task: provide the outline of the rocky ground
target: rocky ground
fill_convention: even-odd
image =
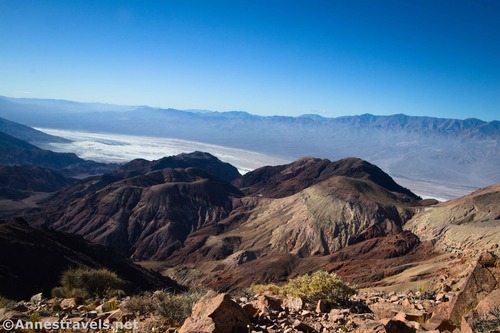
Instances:
[[[88,301],[84,302],[73,298],[65,299],[45,299],[42,294],[34,295],[30,301],[23,301],[0,310],[0,327],[8,320],[28,322],[53,322],[64,321],[76,323],[104,322],[108,323],[121,322],[136,322],[137,326],[127,332],[179,332],[183,333],[248,332],[288,333],[295,332],[413,332],[500,332],[500,260],[493,253],[485,252],[481,256],[461,286],[453,289],[445,282],[440,290],[414,290],[398,293],[394,292],[390,293],[373,290],[364,290],[355,295],[345,305],[329,307],[321,300],[314,304],[307,303],[300,298],[287,296],[269,291],[251,295],[247,294],[231,295],[210,291],[194,304],[190,317],[186,319],[181,328],[181,322],[175,323],[149,311],[148,305],[157,295],[153,294],[141,299],[146,300],[139,306],[131,306],[131,297],[121,297]],[[0,332],[7,332],[4,328]]]

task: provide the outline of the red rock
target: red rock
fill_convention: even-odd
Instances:
[[[311,311],[305,310],[301,312],[301,315],[304,317],[313,317],[314,315]]]
[[[387,333],[387,331],[382,323],[372,320],[366,320],[361,323],[359,327],[358,327],[352,332],[355,333]]]
[[[313,327],[299,320],[295,320],[294,324],[293,322],[293,327],[297,330],[303,332],[317,332]]]
[[[76,300],[73,298],[66,298],[61,301],[60,305],[62,309],[70,309],[75,307],[76,305]]]
[[[250,322],[245,311],[226,294],[218,294],[213,291],[209,291],[206,295],[201,298],[193,307],[192,313],[191,317],[187,318],[178,333],[206,332],[204,333],[247,333],[250,326]]]
[[[411,305],[411,303],[408,298],[406,298],[401,302],[401,306],[402,305],[406,307],[410,307]]]
[[[257,300],[258,300],[258,308],[261,312],[272,311],[282,311],[283,309],[280,304],[280,302],[276,299],[270,296],[266,295],[260,295]]]
[[[479,301],[484,298],[495,289],[499,282],[495,276],[500,276],[500,267],[495,267],[498,258],[493,254],[488,252],[485,252],[480,256],[476,265],[471,273],[467,278],[460,292],[451,300],[449,308],[449,319],[457,326],[461,324],[462,320],[462,316],[466,314],[478,305]]]
[[[444,293],[438,293],[436,296],[436,301],[442,302],[446,302],[448,299]]]
[[[328,308],[324,301],[320,300],[319,300],[316,307],[316,312],[319,313],[324,313],[328,312]]]
[[[297,297],[292,297],[288,296],[284,301],[283,306],[291,311],[295,311],[297,312],[302,310],[304,305],[303,301],[301,298]]]
[[[487,296],[479,302],[476,308],[479,314],[480,313],[484,314],[488,313],[500,305],[500,289],[495,289]]]
[[[254,305],[250,303],[247,303],[242,306],[243,309],[249,318],[252,318],[257,316],[259,311],[256,307],[252,306]]]
[[[409,325],[404,321],[396,319],[385,319],[380,321],[384,326],[387,333],[416,333],[417,329]]]

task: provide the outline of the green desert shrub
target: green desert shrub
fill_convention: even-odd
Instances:
[[[124,310],[130,311],[139,316],[141,316],[153,314],[157,316],[164,322],[173,326],[180,326],[191,314],[194,303],[200,299],[205,293],[201,291],[191,291],[187,293],[180,293],[176,294],[163,291],[157,291],[152,295],[150,294],[133,296],[122,304]]]
[[[70,269],[64,272],[61,278],[61,286],[53,289],[52,292],[52,296],[57,297],[71,297],[80,298],[114,296],[117,294],[124,283],[115,273],[105,269],[74,268],[76,269]]]
[[[272,292],[276,294],[280,294],[281,292],[281,287],[275,284],[252,284],[246,289],[247,293],[252,294],[259,294],[268,291]]]
[[[9,309],[15,306],[16,302],[7,298],[4,297],[0,295],[0,308],[4,308]]]
[[[135,314],[139,316],[146,315],[152,313],[154,313],[155,309],[155,305],[151,295],[145,295],[141,296],[137,295],[131,297],[122,304],[122,308],[127,311],[133,312]]]
[[[154,302],[155,312],[160,318],[169,324],[180,326],[191,314],[194,303],[195,303],[205,294],[199,291],[191,291],[193,292],[175,294],[164,292],[156,292],[153,297]]]
[[[473,322],[471,326],[479,333],[493,332],[497,332],[497,331],[500,326],[500,306],[496,306],[486,314],[477,319]]]
[[[282,293],[290,296],[302,298],[305,302],[314,303],[321,300],[330,305],[345,303],[356,291],[352,286],[346,283],[336,274],[323,271],[318,271],[308,275],[300,276],[290,280],[283,286]]]

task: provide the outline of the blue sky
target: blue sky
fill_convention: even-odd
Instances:
[[[145,105],[183,109],[240,110],[262,115],[295,115],[314,113],[330,117],[363,113],[423,115],[454,118],[500,119],[500,2],[494,0],[332,1],[307,0],[197,1],[186,0],[172,1],[82,1],[0,0],[0,95],[15,97],[50,98],[132,105]]]

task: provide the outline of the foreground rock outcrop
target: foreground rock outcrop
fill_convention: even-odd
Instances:
[[[226,294],[218,294],[212,291],[203,296],[194,306],[191,317],[187,318],[182,327],[180,328],[179,333],[205,332],[208,333],[247,333],[250,326],[250,322],[245,311]]]
[[[485,251],[479,258],[476,265],[466,281],[461,291],[450,304],[451,309],[450,320],[458,325],[461,323],[461,317],[473,309],[492,292],[500,288],[500,262],[494,254]],[[496,305],[500,306],[500,302]]]

